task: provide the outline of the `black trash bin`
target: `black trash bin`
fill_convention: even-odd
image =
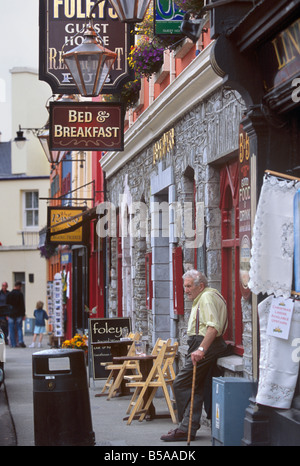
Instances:
[[[95,446],[95,436],[93,431],[84,351],[80,350],[55,349],[37,352],[32,355],[33,386],[34,428],[35,446]]]

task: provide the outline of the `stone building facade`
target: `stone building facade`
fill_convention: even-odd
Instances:
[[[198,72],[195,68],[195,79],[200,79],[198,88],[188,86],[180,88],[181,99],[177,108],[164,104],[165,95],[155,100],[149,108],[144,122],[132,126],[127,136],[128,142],[124,153],[107,154],[102,161],[102,169],[106,172],[107,198],[113,207],[113,215],[117,222],[116,235],[110,235],[108,243],[108,305],[110,317],[121,315],[131,317],[134,330],[143,332],[143,338],[151,348],[158,337],[174,339],[179,342],[179,360],[186,354],[187,346],[186,330],[191,303],[184,301],[184,309],[176,310],[174,290],[175,283],[174,260],[174,249],[181,248],[182,259],[180,276],[186,269],[196,267],[206,273],[210,285],[220,290],[222,277],[221,262],[220,169],[238,158],[239,129],[244,107],[239,94],[225,88],[213,73],[209,80],[208,73],[212,73],[207,50],[202,60],[199,56]],[[247,345],[247,332],[251,332],[251,318],[249,321],[249,303],[244,304],[245,331],[243,338],[246,348],[247,366],[251,368],[251,344]],[[145,257],[151,252],[151,277],[147,272]],[[151,304],[146,300],[150,282],[152,286]],[[168,88],[169,95],[176,91],[177,81]],[[195,66],[192,62],[192,71],[188,69],[183,73],[190,77]],[[196,244],[193,237],[194,231],[199,237]],[[201,70],[205,78],[199,77]],[[144,138],[142,132],[149,133]],[[143,148],[140,142],[143,137]],[[194,92],[193,98],[189,95]]]

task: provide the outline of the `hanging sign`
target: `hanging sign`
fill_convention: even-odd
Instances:
[[[87,208],[75,207],[68,207],[48,206],[47,238],[48,242],[52,244],[87,244],[88,223],[83,223],[82,215]]]
[[[248,134],[243,129],[242,125],[240,125],[239,140],[239,226],[240,248],[240,287],[242,295],[245,299],[249,299],[251,292],[248,287],[250,266],[251,242],[251,208],[250,163],[250,143]]]
[[[87,18],[96,2],[89,0],[40,0],[39,12],[40,16],[39,27],[39,79],[48,83],[54,94],[78,94],[78,90],[68,69],[63,60],[62,54],[83,43],[83,31]],[[133,70],[129,68],[128,59],[130,48],[134,40],[134,35],[130,33],[130,27],[125,23],[120,22],[109,2],[105,0],[96,7],[93,15],[94,21],[93,25],[95,30],[102,38],[106,48],[117,53],[117,57],[107,81],[102,90],[102,94],[113,94],[119,91],[126,82],[134,79]]]
[[[183,20],[184,12],[175,4],[174,0],[155,0],[155,24],[154,29],[156,35],[182,35],[180,28],[182,20]]]
[[[124,148],[124,116],[123,107],[117,103],[112,103],[82,102],[78,103],[62,102],[50,102],[50,111],[49,144],[50,150],[59,150],[70,151],[74,150],[99,151],[108,151],[117,150],[122,151]]]

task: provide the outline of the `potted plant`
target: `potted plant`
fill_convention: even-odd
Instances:
[[[65,340],[62,344],[62,348],[75,349],[81,349],[85,351],[88,349],[87,341],[87,337],[85,335],[75,334],[75,336],[69,340]]]

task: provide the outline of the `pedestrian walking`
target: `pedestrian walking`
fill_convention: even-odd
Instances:
[[[25,317],[25,307],[24,298],[23,294],[21,290],[22,286],[22,282],[18,281],[15,284],[14,289],[8,294],[7,299],[7,303],[10,307],[8,320],[9,338],[11,347],[17,347],[16,336],[17,332],[18,344],[19,347],[26,347],[26,346],[23,340],[23,326],[22,324]]]
[[[48,316],[46,311],[43,308],[44,304],[42,301],[38,301],[36,305],[36,308],[34,312],[35,322],[33,341],[29,347],[35,347],[36,340],[38,335],[39,335],[38,347],[42,347],[42,342],[43,336],[46,331],[46,325],[45,321],[48,320]]]
[[[204,397],[205,385],[210,369],[215,365],[217,358],[223,356],[227,350],[227,346],[222,337],[227,327],[227,308],[225,300],[217,290],[208,287],[207,278],[201,273],[195,270],[189,270],[183,275],[184,283],[184,290],[189,300],[193,301],[187,329],[189,347],[184,367],[180,371],[174,381],[173,386],[177,409],[179,427],[161,436],[161,440],[168,442],[194,440],[196,433],[200,426],[200,421]],[[197,365],[194,385],[193,381],[194,365]],[[193,385],[193,408],[190,409],[192,390]],[[190,415],[192,411],[192,418],[190,424]]]
[[[8,344],[8,321],[7,319],[9,314],[8,310],[9,308],[7,304],[7,297],[9,293],[8,287],[8,283],[7,282],[3,282],[1,287],[0,294],[0,327],[2,330],[4,334],[5,344]]]

